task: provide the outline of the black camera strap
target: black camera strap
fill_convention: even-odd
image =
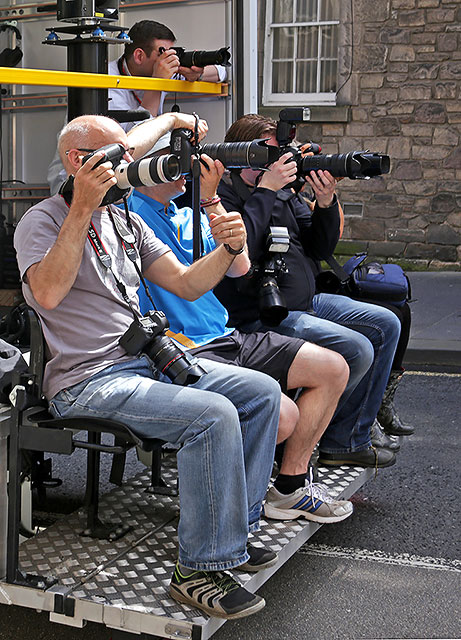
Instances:
[[[133,263],[148,298],[154,310],[158,310],[151,295],[146,281],[136,261],[137,255],[137,251],[135,245],[135,236],[129,211],[126,196],[123,200],[128,229],[127,230],[122,220],[118,216],[114,216],[113,213],[108,210],[111,221],[117,234],[121,238],[123,247],[128,257]]]

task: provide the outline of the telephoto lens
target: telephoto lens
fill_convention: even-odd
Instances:
[[[259,139],[248,142],[234,142],[210,144],[206,144],[201,147],[201,152],[206,154],[213,159],[219,159],[226,168],[251,168],[260,169],[265,168],[277,160],[279,156],[280,152],[278,148],[267,144],[265,139]]]
[[[223,47],[217,50],[209,51],[201,50],[187,51],[180,47],[173,47],[175,50],[180,62],[180,65],[189,68],[193,66],[201,67],[202,68],[208,65],[215,65],[230,66],[230,59],[231,55],[229,51],[229,47]]]
[[[266,325],[272,327],[278,326],[282,320],[287,317],[288,311],[284,297],[278,286],[277,281],[274,276],[265,276],[261,279],[258,297],[259,311],[261,322]]]
[[[117,181],[117,185],[121,188],[137,187],[142,186],[151,186],[162,183],[176,181],[181,175],[181,167],[178,158],[172,154],[157,156],[150,158],[143,158],[139,160],[131,162],[121,162],[114,170]]]
[[[302,175],[306,175],[311,171],[323,170],[329,171],[333,177],[347,177],[351,179],[368,179],[385,173],[389,173],[390,167],[390,156],[366,151],[353,151],[345,154],[338,154],[318,155],[302,157],[299,161],[298,166],[298,170]]]

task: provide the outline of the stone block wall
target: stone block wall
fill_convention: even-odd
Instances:
[[[461,269],[461,4],[459,0],[353,0],[351,37],[353,42],[352,68],[345,87],[338,95],[338,106],[348,105],[348,117],[335,121],[335,107],[328,109],[328,122],[319,111],[310,124],[300,128],[299,138],[320,141],[324,153],[338,153],[366,149],[389,154],[391,158],[390,174],[367,181],[342,180],[338,188],[341,201],[359,206],[345,208],[355,213],[347,217],[342,247],[365,243],[371,253],[389,261],[400,260],[408,267]]]

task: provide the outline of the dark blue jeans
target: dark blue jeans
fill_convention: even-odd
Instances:
[[[345,296],[321,293],[313,297],[313,312],[291,311],[286,319],[277,327],[267,327],[258,321],[240,327],[241,331],[271,330],[290,336],[295,336],[340,353],[346,360],[350,368],[350,379],[333,418],[320,441],[320,449],[325,452],[346,452],[363,450],[370,446],[370,428],[377,414],[389,376],[400,332],[400,322],[392,312],[382,307],[353,300]]]

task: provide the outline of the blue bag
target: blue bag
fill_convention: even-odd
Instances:
[[[400,266],[395,264],[383,264],[376,262],[365,262],[368,254],[362,253],[352,257],[341,267],[334,257],[330,257],[327,261],[332,268],[334,273],[330,272],[321,272],[317,278],[318,290],[333,293],[340,293],[356,299],[387,302],[396,306],[401,306],[411,298],[411,291],[408,277]]]
[[[400,266],[396,264],[383,264],[376,262],[365,262],[368,254],[357,254],[348,260],[342,267],[349,276],[346,286],[348,294],[352,297],[387,302],[401,307],[411,296],[408,277]]]

